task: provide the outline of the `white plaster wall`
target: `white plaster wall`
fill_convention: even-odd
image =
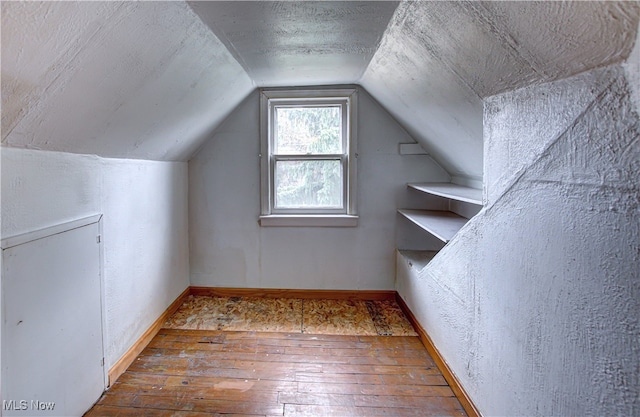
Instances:
[[[104,159],[101,180],[101,210],[104,214],[103,225],[105,254],[106,308],[108,332],[107,352],[109,356],[109,366],[117,360],[189,285],[188,234],[188,172],[186,163],[169,163]]]
[[[113,365],[182,291],[189,285],[187,187],[187,163],[111,159],[54,152],[1,148],[2,166],[2,234],[3,238],[99,213],[103,213],[104,272],[107,336],[105,343],[107,368]]]
[[[406,259],[399,258],[397,287],[484,416],[557,415],[631,416],[640,414],[640,222],[640,121],[638,105],[632,99],[630,72],[637,71],[635,64],[610,66],[544,85],[534,86],[490,98],[485,101],[485,170],[489,204],[422,270],[412,268]]]
[[[395,265],[394,254],[397,221],[396,208],[413,204],[405,183],[412,181],[448,181],[448,174],[426,155],[398,155],[398,143],[414,141],[364,90],[360,89],[358,107],[358,205],[360,218],[358,228],[259,227],[257,220],[260,213],[259,128],[259,104],[257,91],[251,95],[215,132],[209,141],[189,163],[189,204],[191,284],[198,286],[329,289],[392,289]]]

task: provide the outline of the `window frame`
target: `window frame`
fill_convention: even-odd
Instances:
[[[260,90],[261,190],[261,214],[259,220],[260,226],[339,226],[350,227],[357,226],[356,184],[357,148],[356,120],[357,110],[357,88],[269,89],[265,88]],[[328,160],[340,160],[343,171],[343,185],[342,208],[291,208],[275,207],[275,166],[277,162],[286,160],[301,161]],[[341,154],[296,154],[292,155],[278,154],[274,152],[275,127],[274,118],[276,108],[299,107],[337,106],[341,107],[343,151]]]

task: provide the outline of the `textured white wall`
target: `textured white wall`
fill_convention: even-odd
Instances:
[[[489,203],[422,271],[411,268],[405,259],[398,259],[398,288],[484,416],[535,415],[638,415],[640,411],[640,274],[640,129],[639,106],[633,101],[630,82],[637,76],[637,62],[594,70],[563,80],[495,96],[485,100],[485,182]]]
[[[332,289],[392,289],[395,263],[394,256],[396,225],[396,208],[412,203],[405,183],[411,181],[447,181],[449,176],[427,155],[398,155],[398,142],[414,142],[380,106],[361,89],[358,104],[358,203],[360,220],[357,228],[260,227],[257,222],[260,213],[259,128],[259,104],[257,92],[251,95],[216,131],[209,141],[189,163],[189,203],[191,284],[205,286]]]
[[[35,151],[3,148],[1,152],[2,166],[2,238],[7,237],[95,214],[103,213],[104,271],[107,335],[105,343],[107,367],[111,366],[189,284],[187,194],[187,163],[179,163],[110,159],[44,151]]]

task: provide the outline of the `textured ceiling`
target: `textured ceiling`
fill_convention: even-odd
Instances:
[[[2,2],[2,145],[119,157],[165,160],[188,160],[216,126],[256,87],[353,83],[361,84],[453,175],[482,178],[482,101],[485,97],[535,83],[553,80],[626,59],[633,47],[640,13],[638,2],[310,2]]]
[[[191,7],[224,43],[255,82],[261,86],[285,86],[353,83],[360,78],[374,54],[398,2],[317,2],[313,1],[297,2],[215,2],[190,2]]]

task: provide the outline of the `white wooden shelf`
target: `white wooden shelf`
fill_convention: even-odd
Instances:
[[[447,198],[454,200],[466,202],[478,205],[482,205],[482,190],[480,190],[451,183],[411,183],[407,185],[409,187],[422,192]]]
[[[403,209],[399,209],[398,212],[411,221],[423,229],[436,237],[446,243],[464,226],[464,224],[469,220],[454,213],[447,211],[417,210]]]

